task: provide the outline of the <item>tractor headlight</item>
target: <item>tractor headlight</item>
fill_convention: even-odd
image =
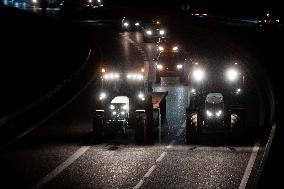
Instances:
[[[124,25],[126,27],[130,26],[129,25],[129,23],[128,22],[124,22],[123,26]]]
[[[120,77],[121,76],[117,73],[107,73],[103,75],[103,78],[106,80],[118,80]]]
[[[142,81],[144,78],[143,74],[139,73],[130,73],[128,74],[127,75],[127,79],[129,80],[138,81]]]
[[[140,26],[140,24],[141,23],[137,22],[136,21],[135,26]]]
[[[158,47],[159,51],[164,51],[164,47],[160,46]]]
[[[222,115],[222,111],[220,110],[216,112],[216,117],[220,117]]]
[[[128,109],[127,105],[123,105],[121,108],[121,109],[126,110]]]
[[[177,45],[176,47],[175,45],[173,48],[173,51],[177,51],[178,49]]]
[[[143,93],[139,93],[138,96],[139,99],[143,101],[145,100],[145,97]]]
[[[198,82],[202,81],[205,77],[205,71],[202,69],[199,68],[194,70],[192,76],[193,74],[193,79]]]
[[[237,89],[236,89],[235,93],[238,94],[242,93],[241,92],[241,89],[239,88]]]
[[[104,92],[100,93],[99,98],[100,100],[104,100],[106,98],[106,94],[107,93]]]
[[[158,63],[157,68],[158,70],[162,70],[163,69],[163,65],[159,64]]]
[[[146,33],[148,35],[152,35],[152,31],[151,30],[147,30]]]
[[[165,33],[165,31],[164,30],[160,30],[159,33],[160,35],[164,35]]]
[[[110,105],[110,109],[113,110],[115,109],[115,106],[114,105]]]
[[[177,69],[182,69],[183,67],[183,65],[182,64],[178,64],[177,67]]]
[[[239,73],[237,69],[231,68],[227,70],[226,73],[226,77],[228,81],[233,82],[237,80],[239,76]]]
[[[211,111],[207,110],[206,113],[206,114],[208,117],[212,117],[213,113]]]

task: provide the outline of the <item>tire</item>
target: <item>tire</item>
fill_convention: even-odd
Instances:
[[[189,113],[186,120],[186,140],[187,144],[193,143],[197,140],[198,136],[196,125],[193,123],[193,119],[192,118],[193,114],[191,113]]]
[[[161,78],[162,77],[158,76],[156,78],[156,84],[162,83],[161,82]]]
[[[103,115],[95,115],[93,118],[93,135],[94,141],[99,142],[103,140],[104,136],[105,124],[105,120]]]
[[[135,132],[135,140],[137,144],[140,144],[144,142],[145,129],[146,125],[146,113],[144,112],[136,112],[135,119],[136,119]]]

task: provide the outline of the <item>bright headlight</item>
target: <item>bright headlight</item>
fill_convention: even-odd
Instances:
[[[212,112],[211,113],[208,109],[206,112],[206,113],[208,117],[211,117],[213,115]]]
[[[140,26],[140,24],[141,23],[137,22],[136,21],[135,26]]]
[[[163,30],[161,30],[159,31],[160,35],[164,35],[165,33],[165,31]]]
[[[179,64],[177,65],[177,69],[182,69],[183,67],[183,65]]]
[[[216,111],[216,116],[219,117],[221,116],[222,112],[220,109],[217,113]]]
[[[104,74],[103,78],[107,80],[118,80],[119,78],[120,77],[118,73],[108,73]]]
[[[122,108],[124,110],[128,109],[127,108],[127,105],[123,105]]]
[[[152,35],[152,31],[151,30],[147,30],[146,33],[148,35]]]
[[[113,110],[112,115],[116,115],[117,113],[118,112],[114,111]]]
[[[205,74],[204,70],[203,70],[199,68],[199,69],[194,70],[193,73],[193,78],[194,80],[199,82],[203,80],[205,78]]]
[[[172,48],[174,49],[172,50],[177,51],[178,49],[178,47],[176,46]]]
[[[99,95],[99,98],[100,100],[104,100],[106,98],[106,94],[107,93],[103,92]]]
[[[239,73],[238,72],[236,69],[232,68],[230,69],[228,69],[226,73],[226,78],[230,81],[232,82],[237,80],[238,78]]]
[[[140,81],[144,79],[144,78],[143,74],[137,73],[131,73],[127,74],[127,79],[130,80],[136,80]]]
[[[157,69],[162,70],[163,68],[164,67],[160,64],[158,64],[157,67]]]
[[[114,105],[110,105],[110,109],[113,110],[115,109],[115,106]]]
[[[124,25],[126,27],[130,26],[129,25],[129,23],[128,22],[124,22],[123,26]]]
[[[125,115],[125,112],[122,111],[120,114],[123,115]]]
[[[159,51],[163,51],[165,49],[161,46],[158,47]]]
[[[238,94],[242,91],[241,90],[239,87],[236,91],[237,95]]]
[[[142,100],[143,102],[145,99],[145,97],[143,93],[139,93],[138,96],[138,98]]]

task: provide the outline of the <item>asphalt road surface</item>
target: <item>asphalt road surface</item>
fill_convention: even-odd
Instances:
[[[222,139],[214,137],[205,143],[195,144],[186,144],[185,137],[185,112],[187,101],[187,92],[189,87],[179,82],[172,82],[173,78],[163,78],[162,83],[154,86],[154,91],[168,91],[167,102],[167,116],[166,123],[160,127],[158,137],[149,145],[136,145],[131,132],[128,137],[110,139],[99,144],[92,144],[92,113],[94,109],[94,92],[96,88],[95,81],[91,80],[84,89],[78,93],[78,97],[66,105],[63,109],[29,133],[12,144],[1,148],[0,159],[1,174],[0,186],[9,186],[5,188],[124,188],[239,188],[249,187],[251,177],[256,177],[254,169],[260,162],[260,157],[264,149],[262,144],[266,142],[253,137],[239,143],[228,143]],[[152,43],[143,43],[141,32],[114,32],[110,31],[103,34],[100,46],[103,55],[102,62],[107,62],[111,64],[142,64],[146,61],[151,61],[156,53],[156,46]],[[209,35],[191,31],[184,42],[191,58],[201,60],[225,61],[236,57],[235,51],[231,50],[223,43],[214,43],[218,40]],[[88,27],[94,24],[94,28],[105,27],[96,23],[88,23]]]

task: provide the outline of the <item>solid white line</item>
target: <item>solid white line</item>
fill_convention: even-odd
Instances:
[[[257,184],[260,178],[261,174],[261,173],[263,170],[264,165],[267,159],[268,154],[270,150],[271,145],[274,137],[276,126],[276,124],[274,124],[271,129],[270,133],[269,138],[266,144],[263,156],[262,157],[260,168],[258,170],[257,175],[254,182],[255,183]]]
[[[138,189],[143,185],[144,181],[143,179],[139,181],[139,183],[132,189]]]
[[[153,165],[144,176],[144,178],[148,178],[155,169],[156,167],[156,165]]]
[[[161,162],[164,157],[166,156],[167,152],[163,152],[156,161],[157,162]]]
[[[251,155],[248,163],[244,174],[240,184],[239,187],[239,189],[245,189],[250,175],[255,161],[256,159],[259,148],[259,144],[260,146],[258,139],[255,143],[254,147],[253,147]]]
[[[41,188],[45,185],[52,180],[63,171],[70,165],[74,162],[87,151],[90,147],[91,146],[84,146],[79,149],[71,156],[65,161],[58,166],[44,177],[36,184],[32,187],[32,188],[36,189]]]

